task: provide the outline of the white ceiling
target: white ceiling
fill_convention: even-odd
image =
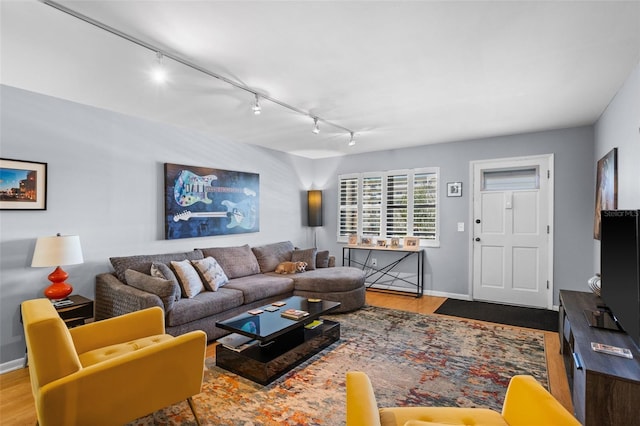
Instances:
[[[147,75],[155,60],[155,53],[34,0],[1,1],[1,83],[126,114],[196,129],[215,139],[259,145],[305,157],[316,158],[593,124],[640,60],[640,1],[265,1],[60,1],[63,5],[231,80],[356,132],[357,146],[348,147],[349,134],[324,123],[318,136],[311,133],[312,119],[263,100],[261,116],[251,114],[252,94],[166,59],[172,80],[162,88],[151,83]]]

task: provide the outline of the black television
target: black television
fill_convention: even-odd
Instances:
[[[601,297],[616,322],[631,338],[636,346],[640,349],[640,210],[604,210],[601,215]]]

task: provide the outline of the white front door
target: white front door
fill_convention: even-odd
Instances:
[[[552,308],[552,233],[553,190],[552,179],[553,155],[505,159],[472,162],[473,184],[473,299],[544,308]]]

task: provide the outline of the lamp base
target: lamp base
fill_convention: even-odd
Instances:
[[[53,283],[44,290],[44,296],[53,301],[61,300],[66,298],[70,295],[74,288],[69,284],[64,281],[68,278],[68,275],[63,269],[58,266],[47,278]]]

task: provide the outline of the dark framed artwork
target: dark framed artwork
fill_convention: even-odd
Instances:
[[[613,210],[617,209],[617,148],[614,148],[597,162],[597,176],[595,198],[594,221],[594,238],[600,240],[601,222],[601,214],[602,210]]]
[[[0,210],[46,210],[47,188],[47,163],[24,161],[0,158]]]
[[[259,232],[259,174],[165,163],[164,165],[165,191],[165,239],[175,239]]]

